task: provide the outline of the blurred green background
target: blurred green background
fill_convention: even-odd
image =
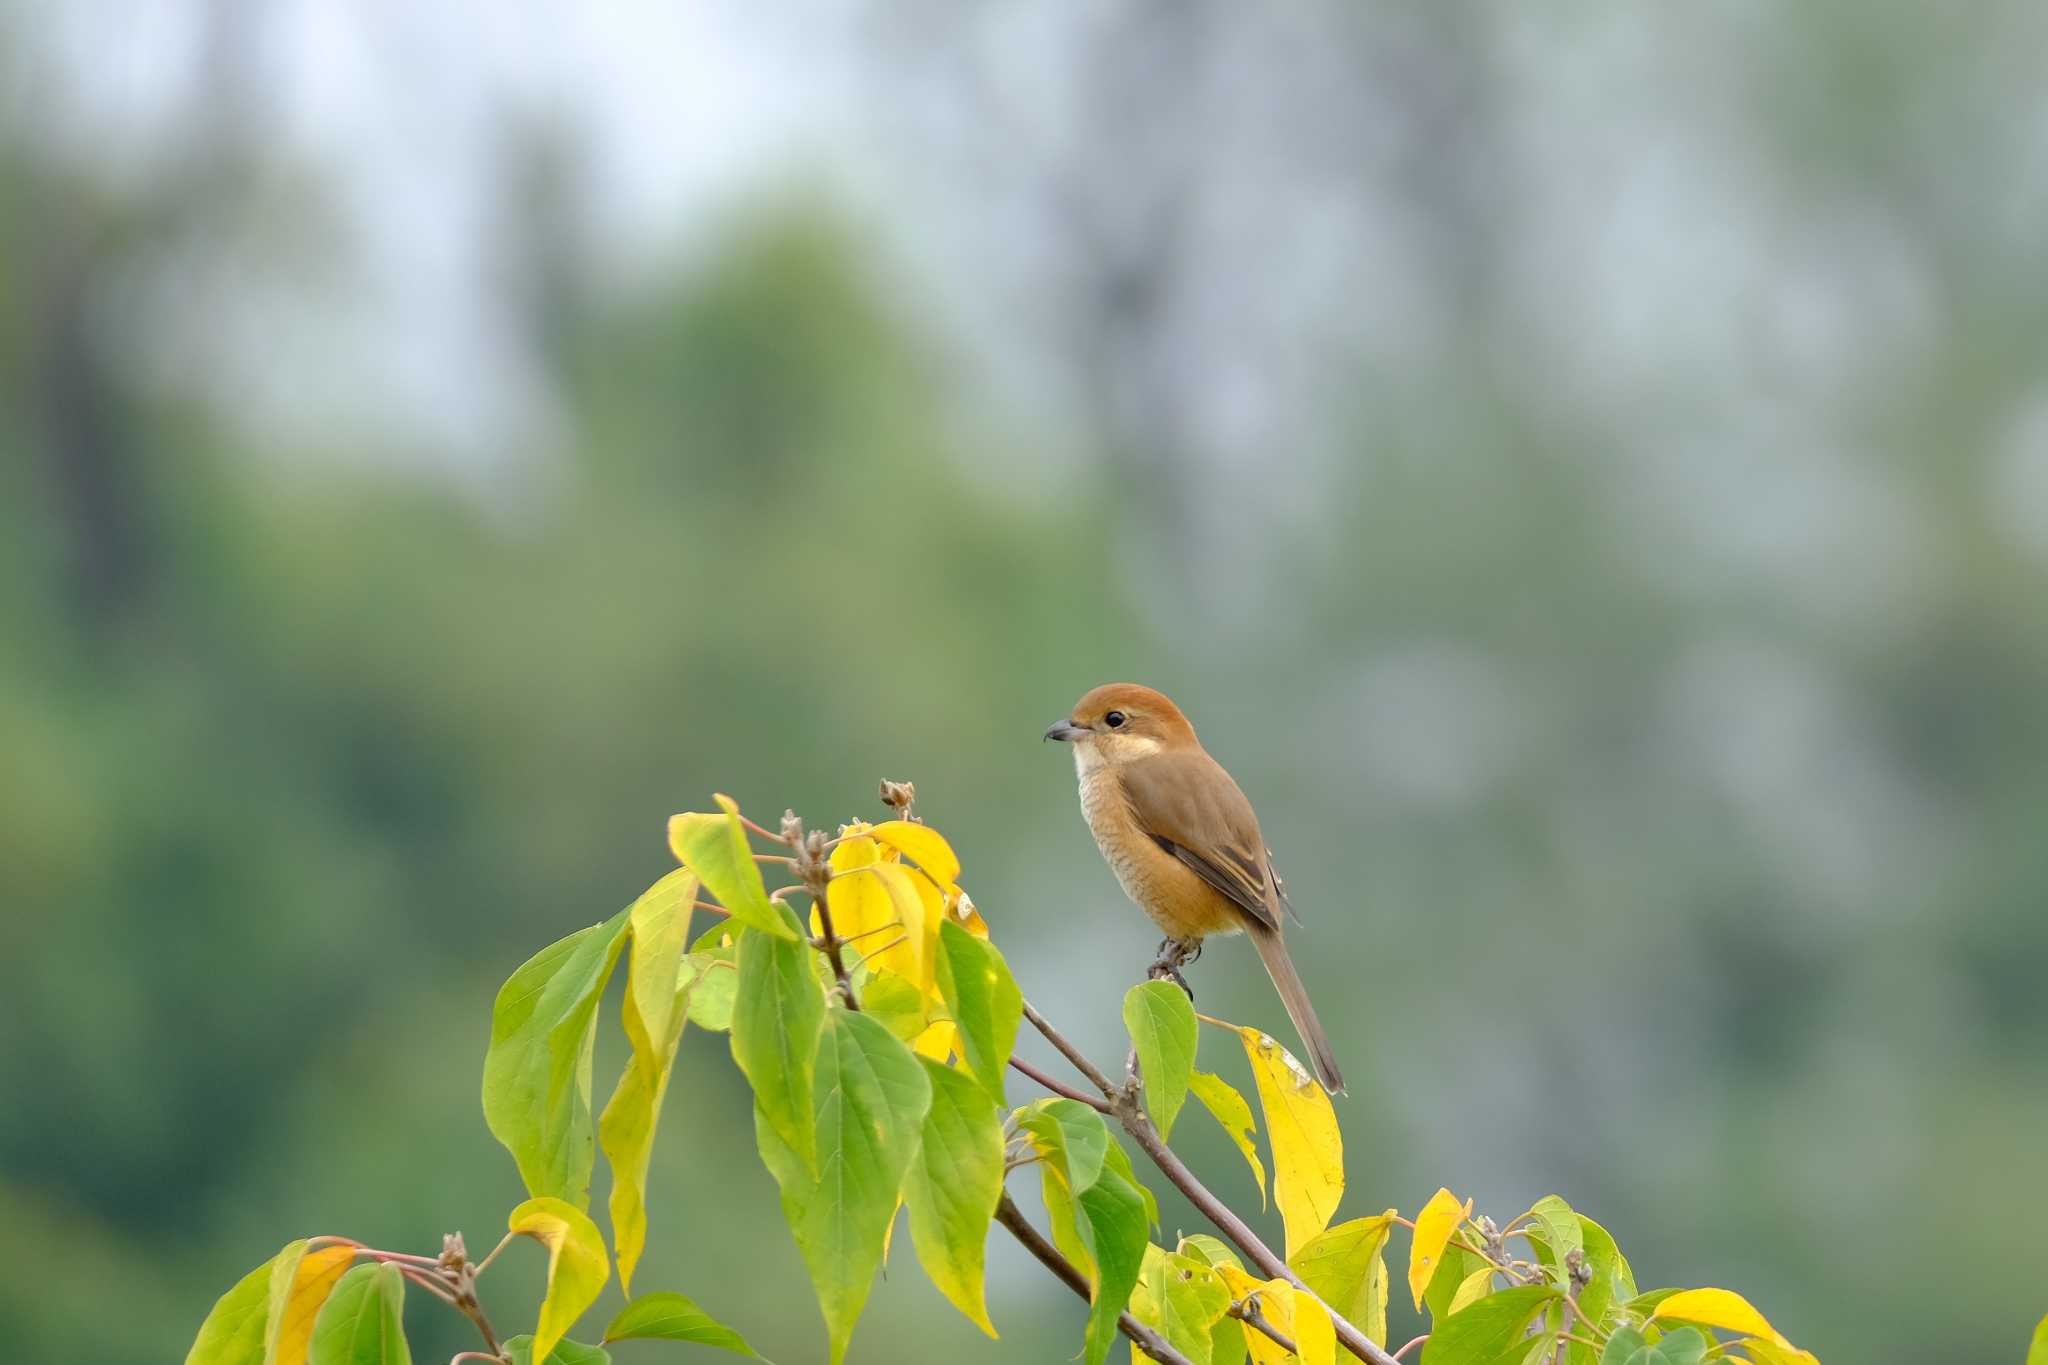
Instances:
[[[1349,1213],[1416,1207],[1442,1181],[1501,1216],[1554,1189],[1616,1230],[1643,1283],[1734,1287],[1830,1363],[2016,1359],[2048,1296],[2033,1215],[2048,1187],[2048,326],[2048,11],[2035,4],[1729,6],[1187,3],[546,6],[80,2],[0,5],[0,1324],[23,1360],[177,1360],[212,1299],[288,1237],[329,1231],[420,1250],[454,1227],[487,1246],[520,1188],[476,1101],[492,992],[530,951],[619,907],[669,865],[663,820],[723,789],[759,816],[873,817],[878,777],[913,778],[1029,994],[1102,1056],[1118,1049],[1117,1000],[1156,940],[1101,868],[1075,810],[1068,756],[1037,736],[1089,684],[1131,677],[1171,691],[1257,803],[1305,922],[1296,951],[1346,1061]],[[657,1150],[647,1286],[687,1290],[784,1363],[817,1358],[823,1341],[720,1039],[692,1035]],[[854,1344],[856,1361],[1063,1360],[1079,1345],[1079,1306],[998,1238],[989,1344],[947,1308],[901,1249]],[[1252,956],[1223,945],[1194,974],[1206,1009],[1285,1027]],[[1258,1203],[1220,1134],[1188,1120],[1190,1157],[1240,1209]],[[418,1359],[472,1344],[417,1304]],[[517,1260],[499,1302],[537,1281],[539,1253]]]

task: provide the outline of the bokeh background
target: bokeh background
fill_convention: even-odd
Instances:
[[[2048,1178],[2048,10],[2039,5],[1301,3],[416,5],[389,0],[0,4],[0,1308],[14,1356],[118,1364],[179,1359],[212,1298],[288,1236],[333,1231],[416,1250],[456,1227],[487,1246],[519,1187],[476,1102],[492,992],[531,950],[616,909],[665,868],[664,817],[725,789],[761,815],[872,816],[878,777],[914,778],[1031,996],[1105,1056],[1118,1048],[1117,999],[1155,944],[1100,866],[1075,810],[1068,757],[1037,736],[1086,685],[1121,676],[1169,689],[1257,802],[1306,922],[1297,951],[1347,1060],[1348,1214],[1417,1206],[1442,1181],[1504,1215],[1555,1189],[1617,1230],[1644,1283],[1735,1287],[1832,1363],[2015,1359],[2048,1298],[2037,1216]],[[689,1291],[784,1363],[817,1358],[823,1342],[720,1039],[692,1035],[668,1107],[645,1284]],[[1079,1342],[1078,1305],[998,1238],[991,1344],[948,1310],[901,1250],[855,1341],[856,1361],[1064,1360]],[[1223,946],[1196,969],[1206,1008],[1285,1028],[1250,954]],[[1258,1202],[1222,1138],[1187,1119],[1188,1152],[1240,1208]],[[417,1304],[418,1359],[472,1344]],[[537,1254],[510,1269],[502,1304],[537,1281]]]

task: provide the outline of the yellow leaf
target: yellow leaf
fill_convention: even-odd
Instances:
[[[928,914],[926,897],[920,890],[920,884],[936,893],[927,878],[901,864],[879,860],[846,879],[881,886],[891,908],[884,923],[892,921],[901,926],[898,934],[879,933],[874,936],[880,949],[864,940],[860,946],[871,969],[891,971],[912,981],[928,994],[936,990],[936,942],[938,930],[937,914]]]
[[[1462,1280],[1453,1295],[1444,1315],[1449,1316],[1487,1294],[1491,1286],[1493,1267],[1489,1265],[1474,1271]]]
[[[1678,1320],[1721,1329],[1747,1336],[1761,1338],[1780,1347],[1790,1348],[1791,1344],[1768,1323],[1761,1313],[1742,1296],[1726,1290],[1709,1288],[1677,1292],[1658,1303],[1652,1315],[1654,1319]]]
[[[933,1021],[911,1044],[913,1051],[932,1060],[943,1064],[957,1050],[958,1026],[951,1020],[941,1019]]]
[[[2048,1316],[2044,1316],[2035,1329],[2025,1365],[2048,1365]]]
[[[1333,1323],[1325,1306],[1312,1295],[1297,1292],[1294,1297],[1293,1336],[1297,1346],[1297,1355],[1302,1365],[1335,1365],[1336,1343]]]
[[[1237,1090],[1212,1073],[1195,1070],[1190,1075],[1189,1090],[1213,1116],[1235,1143],[1252,1171],[1264,1208],[1267,1200],[1266,1174],[1255,1143],[1256,1128],[1249,1105]]]
[[[1341,1134],[1328,1095],[1305,1068],[1271,1037],[1254,1028],[1238,1028],[1257,1083],[1274,1161],[1275,1199],[1283,1219],[1287,1257],[1327,1227],[1341,1199],[1345,1184]]]
[[[918,865],[942,888],[957,882],[960,870],[959,860],[945,839],[929,826],[899,819],[884,822],[873,827],[871,833],[875,839],[892,848]]]
[[[1810,1352],[1791,1347],[1784,1347],[1760,1338],[1749,1338],[1740,1343],[1742,1349],[1746,1350],[1756,1365],[1819,1365],[1817,1358]],[[2042,1360],[2048,1359],[2048,1353],[2042,1352],[2037,1336],[2036,1350],[2030,1353],[2026,1365],[2042,1365]]]
[[[835,875],[826,888],[826,903],[832,917],[835,935],[848,945],[848,951],[865,959],[871,968],[879,968],[885,960],[883,952],[899,934],[896,907],[885,886],[873,875]],[[812,933],[822,934],[822,921],[815,907],[812,913]],[[905,953],[895,959],[900,965],[912,961]],[[873,863],[861,863],[848,871],[869,867]],[[908,976],[907,972],[900,970],[895,974]],[[872,841],[860,841],[872,847]]]
[[[539,1197],[519,1205],[508,1217],[509,1232],[530,1236],[548,1248],[549,1256],[545,1295],[533,1337],[532,1353],[535,1360],[545,1361],[576,1320],[596,1300],[609,1276],[609,1265],[599,1230],[589,1217],[569,1203],[553,1197]]]
[[[1444,1249],[1459,1226],[1470,1213],[1473,1204],[1469,1199],[1462,1204],[1445,1188],[1440,1188],[1416,1217],[1409,1269],[1409,1281],[1415,1307],[1420,1310],[1425,1292],[1439,1265]]]
[[[264,1365],[305,1365],[315,1319],[334,1287],[356,1258],[355,1246],[337,1245],[305,1253],[298,1261],[288,1289],[274,1280]]]

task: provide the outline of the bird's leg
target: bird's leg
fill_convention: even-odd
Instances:
[[[1147,978],[1154,980],[1171,980],[1186,993],[1190,1001],[1194,1000],[1194,992],[1180,971],[1180,967],[1195,960],[1201,952],[1201,941],[1167,938],[1161,944],[1157,958],[1147,971]]]

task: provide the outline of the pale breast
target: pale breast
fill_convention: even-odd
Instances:
[[[1126,894],[1171,937],[1190,939],[1236,931],[1240,926],[1229,902],[1134,824],[1115,773],[1106,767],[1080,765],[1079,792],[1083,813],[1100,851]]]

